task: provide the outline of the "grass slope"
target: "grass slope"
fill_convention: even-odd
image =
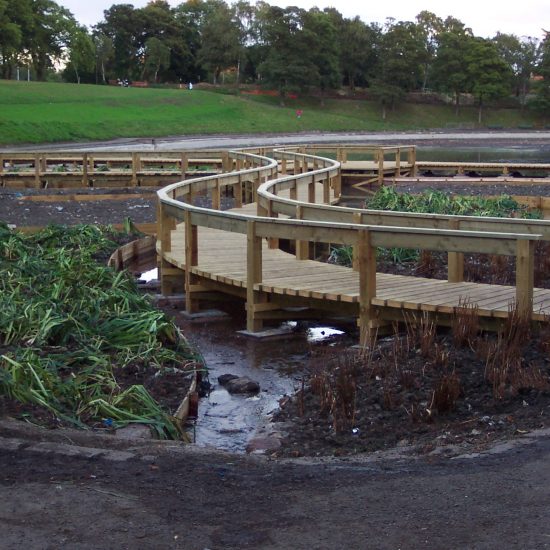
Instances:
[[[450,127],[472,126],[477,116],[475,109],[463,109],[460,117],[455,117],[452,107],[407,104],[390,113],[386,121],[381,120],[379,105],[373,102],[358,100],[327,100],[323,106],[316,98],[302,98],[287,101],[286,107],[279,106],[277,97],[224,95],[203,90],[146,89],[52,83],[0,81],[0,144],[35,143],[81,140],[101,140],[122,137],[146,137],[189,134],[290,132],[309,131],[352,131],[411,130]],[[512,127],[533,122],[514,110],[487,110],[485,124]],[[298,120],[294,113],[297,108],[303,109],[303,116]]]

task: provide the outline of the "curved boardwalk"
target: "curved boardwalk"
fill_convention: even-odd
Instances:
[[[369,330],[414,311],[432,313],[437,322],[448,322],[448,316],[466,303],[476,306],[478,315],[489,318],[505,318],[513,304],[532,312],[533,319],[542,320],[550,313],[550,290],[532,288],[533,248],[536,241],[544,237],[545,226],[519,221],[517,232],[512,233],[508,224],[495,234],[495,224],[504,222],[500,220],[488,220],[489,227],[469,231],[454,230],[458,220],[447,220],[449,229],[436,227],[442,221],[429,216],[412,218],[420,228],[403,227],[404,221],[386,220],[375,226],[357,216],[362,214],[328,206],[319,207],[318,219],[338,215],[343,222],[305,221],[307,204],[313,202],[330,202],[335,192],[334,177],[311,176],[304,186],[299,181],[319,168],[313,160],[308,167],[303,159],[302,170],[298,160],[291,176],[286,175],[290,163],[279,162],[278,175],[259,188],[257,201],[223,212],[186,206],[179,213],[175,200],[167,208],[168,215],[161,213],[159,251],[165,263],[162,273],[164,291],[169,291],[169,281],[185,281],[189,313],[195,311],[202,294],[214,291],[237,295],[247,300],[248,331],[261,331],[263,321],[269,319],[287,319],[327,315],[352,315],[358,318],[364,342]],[[377,246],[404,246],[449,251],[450,281],[376,273],[375,250]],[[517,256],[517,286],[492,285],[463,282],[457,269],[463,252],[498,253]],[[355,245],[359,266],[355,269],[309,260],[307,241],[345,243]],[[296,255],[283,251],[276,247],[278,238],[296,240]],[[222,179],[218,178],[202,188],[219,193]],[[429,219],[436,224],[435,228],[423,229],[419,219]],[[177,183],[168,193],[186,195]],[[293,207],[297,213],[291,220],[284,212],[291,212]],[[354,216],[351,224],[344,223],[348,214]],[[480,222],[465,220],[463,224]],[[167,215],[173,216],[170,226]]]

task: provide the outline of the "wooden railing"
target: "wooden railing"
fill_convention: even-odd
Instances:
[[[203,169],[208,172],[217,171],[230,171],[228,151],[186,151],[180,152],[49,152],[36,153],[0,152],[0,186],[8,186],[23,182],[39,189],[49,180],[72,180],[81,187],[91,186],[97,180],[105,181],[109,178],[124,177],[130,187],[139,185],[139,180],[156,175],[169,175],[184,178],[191,172]]]
[[[533,307],[533,285],[534,243],[542,238],[540,234],[457,228],[402,226],[408,220],[395,215],[393,226],[389,224],[390,217],[378,214],[385,225],[371,223],[373,214],[325,206],[320,208],[297,200],[297,191],[300,185],[307,185],[309,199],[317,181],[328,187],[338,179],[339,163],[330,159],[283,151],[274,151],[273,156],[281,161],[281,172],[285,172],[284,163],[292,160],[295,174],[278,177],[276,161],[266,157],[244,153],[230,152],[229,156],[236,162],[239,172],[184,181],[169,186],[159,191],[159,252],[166,263],[165,253],[171,251],[171,233],[178,222],[185,222],[185,286],[189,305],[194,288],[201,288],[192,272],[199,260],[197,227],[207,227],[247,235],[247,277],[246,290],[248,331],[255,331],[262,327],[255,314],[261,307],[262,259],[262,240],[288,239],[297,241],[297,259],[308,258],[302,243],[321,242],[355,246],[357,253],[357,269],[359,273],[359,321],[362,342],[366,343],[370,329],[377,323],[372,301],[376,294],[376,247],[417,248],[458,254],[469,253],[483,253],[516,256],[516,299],[521,314],[531,316]],[[258,216],[219,211],[219,202],[216,198],[222,188],[230,186],[242,186],[244,180],[260,185],[252,193],[252,199],[258,200]],[[192,204],[193,194],[200,191],[208,191],[213,194],[211,208],[200,208]],[[282,199],[276,194],[283,189],[289,189],[291,199]],[[172,274],[173,267],[167,262],[164,266],[167,274]],[[323,219],[307,219],[313,215],[319,216],[321,212],[327,217]],[[279,214],[292,215],[292,219],[275,218]],[[246,170],[238,166],[246,163],[255,166]],[[516,229],[515,220],[507,220]],[[346,221],[346,216],[351,216],[352,222]],[[262,179],[271,178],[262,185]],[[518,219],[518,224],[527,222]]]

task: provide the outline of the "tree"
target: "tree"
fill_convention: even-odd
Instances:
[[[95,46],[91,36],[88,33],[86,27],[76,26],[69,41],[69,66],[74,71],[78,85],[81,81],[81,73],[84,71],[93,71],[95,58]]]
[[[486,39],[475,37],[469,43],[469,47],[465,57],[470,91],[474,94],[478,103],[478,122],[481,123],[482,117],[482,109],[487,101],[505,97],[509,92],[509,85],[512,74],[511,70],[501,58],[494,43]]]
[[[468,65],[466,61],[466,55],[469,49],[470,43],[473,39],[470,29],[465,28],[464,25],[453,19],[447,19],[444,24],[444,29],[438,39],[438,46],[437,55],[433,64],[433,81],[436,89],[453,95],[455,100],[455,107],[456,113],[458,116],[460,105],[460,94],[468,91],[469,85]]]
[[[18,11],[15,4],[14,0],[0,0],[0,52],[1,74],[2,78],[10,78],[12,70],[18,56],[22,42],[22,36],[23,32],[21,24],[16,15]],[[28,15],[31,15],[29,10]]]
[[[416,15],[416,22],[422,39],[424,52],[423,56],[424,60],[422,90],[425,91],[427,86],[431,67],[436,56],[438,44],[438,37],[443,29],[443,20],[431,12],[425,10]]]
[[[349,86],[352,92],[357,84],[364,86],[367,85],[373,74],[378,61],[378,45],[380,41],[381,31],[379,27],[373,25],[369,26],[362,22],[358,16],[352,19],[344,19],[339,33],[340,45],[340,65]]]
[[[155,36],[147,39],[145,46],[145,61],[142,76],[143,78],[153,76],[153,82],[158,82],[158,75],[160,70],[169,66],[170,62],[170,48]]]
[[[261,39],[266,46],[267,55],[259,67],[263,81],[277,88],[283,106],[287,91],[298,88],[302,88],[317,82],[318,74],[318,69],[311,59],[307,43],[302,32],[305,11],[298,8],[292,7],[283,9],[274,6],[264,5],[258,16],[261,24]]]
[[[539,114],[546,118],[550,115],[550,33],[546,33],[546,35],[539,47],[538,54],[537,75],[539,78],[534,87],[535,94],[534,98],[529,101],[529,107]]]
[[[513,74],[513,86],[515,95],[519,97],[522,108],[524,107],[528,90],[530,78],[536,66],[537,60],[538,43],[537,39],[530,37],[524,37],[521,39],[512,34],[504,34],[499,32],[493,39],[493,42],[496,46],[498,53],[508,66]]]
[[[139,10],[135,10],[131,4],[117,4],[104,11],[104,21],[100,22],[96,27],[96,32],[100,33],[110,38],[112,42],[113,48],[112,60],[110,64],[110,73],[116,78],[132,78],[138,76],[141,72],[139,50],[139,43],[143,26],[139,20]]]
[[[214,85],[218,83],[221,72],[231,67],[237,67],[242,51],[242,41],[240,28],[235,16],[234,11],[224,4],[220,4],[207,18],[202,29],[202,44],[198,54],[198,59],[207,69],[212,76]]]
[[[106,68],[108,63],[112,60],[114,52],[113,40],[105,34],[97,31],[93,36],[94,46],[96,57],[96,76],[98,71],[101,73],[102,84],[107,84]],[[96,84],[97,82],[97,76],[96,78]]]
[[[31,8],[33,16],[30,22],[30,28],[24,30],[22,47],[29,53],[36,76],[38,80],[44,80],[47,69],[54,66],[55,62],[60,61],[63,57],[66,49],[69,45],[73,30],[77,27],[77,23],[69,10],[60,6],[51,0],[31,0]]]
[[[341,76],[339,62],[339,47],[336,38],[336,29],[330,14],[314,8],[304,13],[303,22],[302,38],[310,55],[310,59],[315,68],[316,73],[312,83],[320,88],[321,92],[322,102],[324,102],[324,93],[328,90],[338,87],[341,81]]]
[[[379,61],[375,77],[369,90],[371,94],[379,100],[382,106],[382,118],[386,118],[387,107],[394,108],[397,103],[404,97],[405,93],[419,88],[422,81],[422,70],[425,58],[425,53],[423,47],[423,38],[419,28],[416,24],[409,22],[400,22],[396,23],[392,20],[388,20],[386,31],[383,35],[380,44]]]

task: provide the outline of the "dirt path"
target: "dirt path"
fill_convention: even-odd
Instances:
[[[210,135],[180,136],[168,136],[164,138],[148,138],[118,139],[100,142],[60,143],[42,145],[4,146],[0,151],[29,150],[33,151],[43,150],[47,151],[62,150],[126,151],[130,149],[135,151],[168,150],[187,150],[211,148],[234,148],[285,145],[296,145],[312,143],[356,143],[360,144],[371,143],[386,143],[394,145],[398,143],[416,143],[424,145],[435,144],[442,146],[449,143],[474,144],[493,146],[504,144],[519,145],[528,143],[534,145],[550,145],[550,131],[447,131],[435,130],[423,132],[387,132],[367,133],[339,132],[328,133],[320,132],[288,134]]]
[[[360,463],[336,461],[317,464],[286,463],[159,444],[144,446],[131,441],[126,450],[110,450],[99,456],[94,448],[62,444],[34,443],[12,437],[0,439],[0,520],[3,549],[127,549],[320,549],[504,548],[547,548],[550,544],[548,501],[550,497],[550,439],[534,439],[531,444],[508,452],[476,458],[427,462],[403,459]]]

